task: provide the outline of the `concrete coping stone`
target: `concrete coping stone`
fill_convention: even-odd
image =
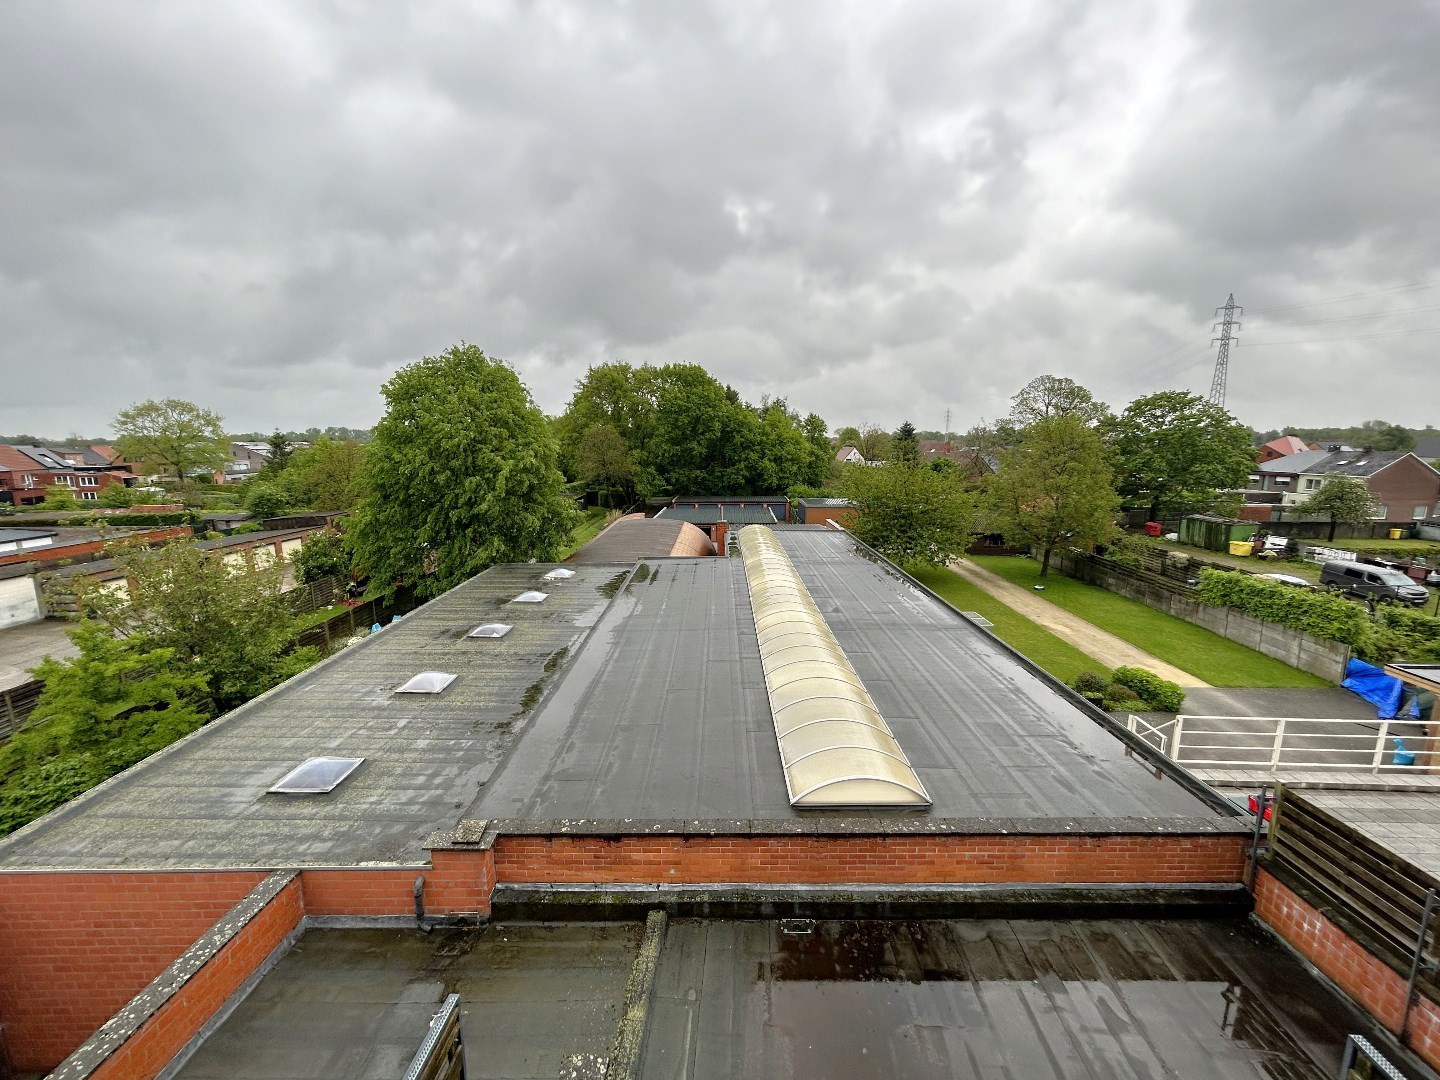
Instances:
[[[77,1080],[90,1076],[193,978],[288,885],[297,877],[297,871],[274,871],[254,888],[188,948],[144,989],[133,998],[74,1051],[49,1075],[48,1080]]]
[[[978,836],[1034,835],[1049,836],[1248,836],[1253,828],[1244,818],[1122,818],[893,818],[852,816],[773,819],[464,819],[452,833],[432,835],[432,849],[490,849],[500,836],[581,836],[615,838],[642,836],[715,837],[728,836],[770,837],[781,836],[829,837],[846,836],[884,837],[961,835]]]

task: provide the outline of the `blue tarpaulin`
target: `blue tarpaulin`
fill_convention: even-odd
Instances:
[[[1404,685],[1400,679],[1384,673],[1383,669],[1361,661],[1352,659],[1347,663],[1346,676],[1341,685],[1375,705],[1377,709],[1377,718],[1383,720],[1395,719],[1404,693]],[[1406,714],[1416,715],[1413,701]]]

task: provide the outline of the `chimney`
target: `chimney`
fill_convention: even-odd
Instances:
[[[717,555],[724,557],[728,555],[727,544],[728,523],[722,521],[715,524],[712,531],[712,537],[717,549]]]

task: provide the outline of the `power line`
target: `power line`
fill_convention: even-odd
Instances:
[[[1282,327],[1304,326],[1382,318],[1414,313],[1429,312],[1440,310],[1440,304],[1427,306],[1337,317],[1326,319],[1292,322],[1277,320],[1274,325]]]
[[[1257,315],[1289,310],[1346,302],[1354,300],[1403,292],[1417,291],[1440,286],[1440,279],[1426,281],[1414,282],[1375,291],[1351,294],[1328,299],[1253,310],[1249,313],[1252,317]]]
[[[1440,332],[1440,327],[1433,327],[1383,333],[1323,338],[1300,339],[1277,341],[1246,342],[1243,347],[1248,348],[1276,345],[1305,344],[1313,344],[1418,335]]]

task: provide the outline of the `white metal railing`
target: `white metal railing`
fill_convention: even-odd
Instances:
[[[1127,718],[1127,729],[1168,756],[1170,752],[1170,737],[1165,730],[1174,726],[1175,720],[1165,721],[1158,725],[1153,725],[1141,718],[1132,714]]]
[[[1432,773],[1440,769],[1440,738],[1414,734],[1418,726],[1412,721],[1352,721],[1333,719],[1181,715],[1155,726],[1132,715],[1126,726],[1186,767],[1261,769],[1295,768],[1350,771]],[[1434,767],[1429,761],[1432,754],[1437,754]]]

